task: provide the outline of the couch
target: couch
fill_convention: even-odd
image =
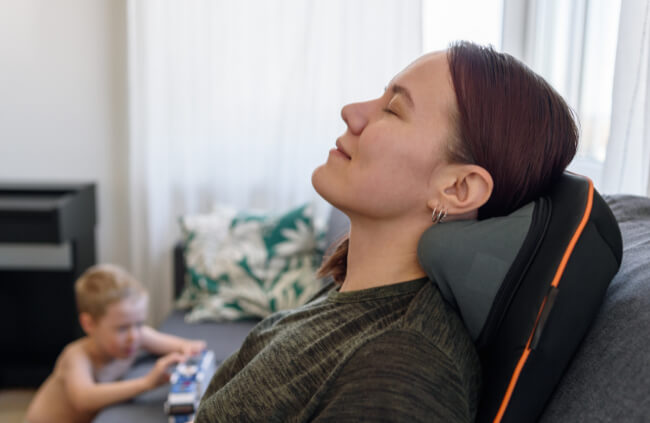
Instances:
[[[610,286],[599,314],[556,389],[540,420],[544,422],[633,422],[650,421],[650,198],[614,194],[605,197],[619,223],[623,240],[623,261],[620,269]],[[176,310],[159,326],[162,331],[187,337],[206,339],[209,349],[214,351],[219,364],[238,348],[251,328],[256,324],[256,320],[221,323],[188,324],[183,321],[183,312]],[[99,414],[95,421],[100,423],[123,422],[162,422],[167,420],[162,407],[168,391],[168,386],[162,386],[127,402],[108,407]],[[328,242],[332,242],[346,231],[347,220],[339,211],[334,211],[330,218],[327,235]],[[175,250],[175,295],[182,290],[184,275],[182,249],[177,246]],[[155,362],[155,357],[145,356],[138,360],[126,377],[130,378],[145,374]]]

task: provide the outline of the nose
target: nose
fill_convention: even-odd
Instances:
[[[353,103],[347,105],[342,108],[341,115],[342,118],[346,124],[350,132],[355,135],[359,135],[368,123],[367,107],[367,103]]]

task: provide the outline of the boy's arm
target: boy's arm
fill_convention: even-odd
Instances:
[[[96,412],[109,405],[129,399],[141,393],[168,382],[169,378],[167,371],[168,367],[183,360],[184,356],[179,353],[170,354],[160,358],[149,373],[139,378],[114,382],[96,383],[93,378],[92,365],[87,355],[78,350],[67,355],[63,370],[63,376],[66,395],[77,410],[89,412]]]
[[[142,326],[142,347],[153,354],[161,355],[173,352],[178,352],[188,356],[194,355],[200,352],[206,348],[206,343],[202,340],[191,340],[160,332],[148,326]]]

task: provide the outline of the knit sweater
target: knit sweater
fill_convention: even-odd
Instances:
[[[480,385],[480,363],[471,339],[456,312],[443,300],[437,287],[425,278],[381,287],[349,292],[338,292],[334,285],[329,286],[307,304],[294,310],[278,312],[260,322],[247,337],[238,352],[229,357],[217,370],[201,402],[194,422],[360,422],[471,422],[474,418]]]

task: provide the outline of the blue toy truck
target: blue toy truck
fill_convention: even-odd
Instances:
[[[184,423],[192,420],[197,409],[200,400],[215,369],[215,365],[214,352],[206,350],[201,353],[188,359],[183,363],[179,363],[171,375],[170,380],[171,385],[167,400],[164,406],[166,414],[169,416],[168,423]]]

